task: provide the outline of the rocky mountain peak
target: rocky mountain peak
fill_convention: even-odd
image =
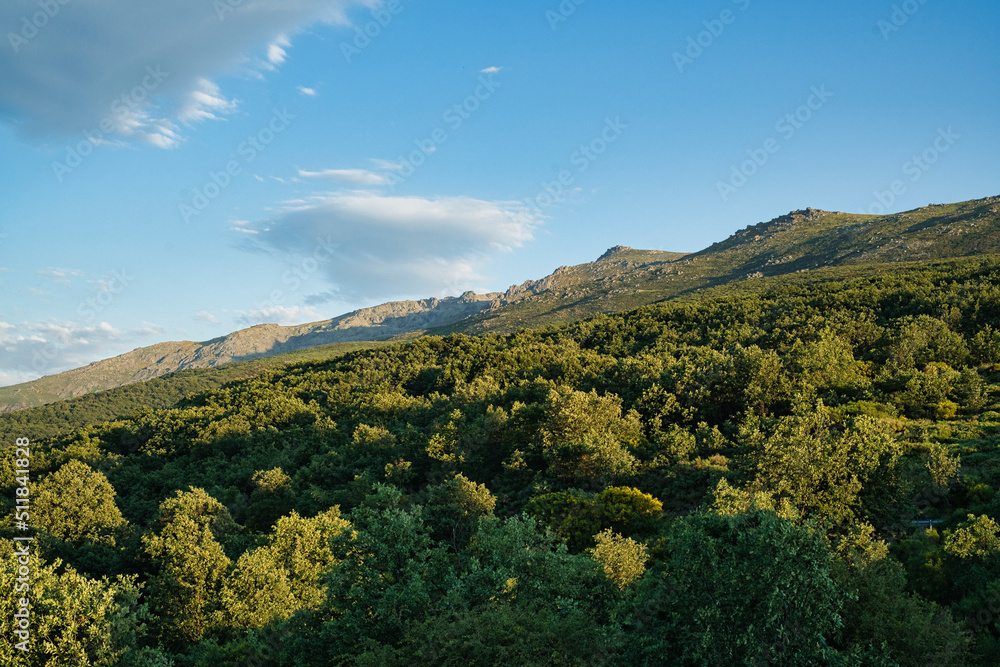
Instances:
[[[620,254],[634,249],[630,247],[621,245],[617,245],[610,248],[598,258],[598,261],[613,258]]]

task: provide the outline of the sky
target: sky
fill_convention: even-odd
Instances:
[[[698,251],[744,227],[806,207],[857,213],[885,213],[1000,194],[1000,5],[994,0],[816,1],[712,0],[707,2],[575,0],[444,2],[405,0],[173,0],[167,4],[126,0],[3,0],[0,20],[0,386],[22,382],[166,340],[205,340],[260,323],[294,324],[317,321],[386,301],[499,291],[567,265],[592,261],[614,244],[674,251]]]

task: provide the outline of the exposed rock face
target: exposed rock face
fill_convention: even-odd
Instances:
[[[633,250],[633,249],[627,246],[617,245],[609,249],[599,257],[597,261],[609,259],[628,251]]]

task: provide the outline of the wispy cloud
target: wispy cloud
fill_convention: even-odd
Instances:
[[[497,66],[491,66],[480,70],[480,73],[487,74],[494,74],[499,72],[504,68]]]
[[[287,48],[291,46],[291,43],[285,35],[281,35],[267,47],[266,55],[269,62],[272,66],[277,66],[283,64],[287,57]]]
[[[205,310],[201,310],[193,316],[193,319],[211,324],[219,324],[220,320],[217,316],[210,312]]]
[[[317,91],[313,88],[302,86],[298,86],[297,89],[303,96],[313,97],[317,95]]]
[[[105,322],[92,326],[83,326],[70,322],[49,321],[45,322],[23,322],[16,326],[0,327],[0,377],[9,382],[27,381],[45,375],[59,372],[84,365],[97,358],[112,344],[124,340],[124,334]]]
[[[72,284],[72,278],[79,277],[84,274],[80,271],[75,269],[50,267],[36,272],[36,275],[50,278],[54,284],[68,285]]]
[[[247,311],[238,311],[236,321],[239,325],[250,326],[265,323],[274,323],[282,325],[288,325],[301,324],[328,319],[319,314],[314,308],[307,306],[280,306],[276,305]]]
[[[402,169],[404,165],[399,162],[375,158],[371,158],[370,162],[380,169],[387,171],[398,171]]]
[[[207,79],[200,79],[189,93],[178,111],[177,117],[181,122],[190,123],[208,120],[218,120],[220,116],[232,112],[238,104],[236,100],[228,100],[222,94],[218,85]]]
[[[317,171],[308,171],[299,169],[298,176],[305,178],[326,179],[342,183],[360,186],[375,186],[388,184],[389,180],[386,176],[370,171],[362,169],[329,169]]]

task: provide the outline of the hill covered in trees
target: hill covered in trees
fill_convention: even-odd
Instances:
[[[750,280],[689,294],[686,298],[570,324],[499,334],[435,336],[272,369],[182,399],[174,404],[35,440],[30,447],[33,649],[27,658],[5,643],[0,649],[3,664],[244,665],[582,664],[968,665],[1000,662],[1000,450],[1000,260],[987,257],[896,266],[892,273],[854,266]],[[17,575],[12,546],[16,477],[13,442],[4,441],[2,586],[12,591]],[[13,619],[15,600],[2,597],[3,615]],[[36,438],[27,419],[15,437]]]

